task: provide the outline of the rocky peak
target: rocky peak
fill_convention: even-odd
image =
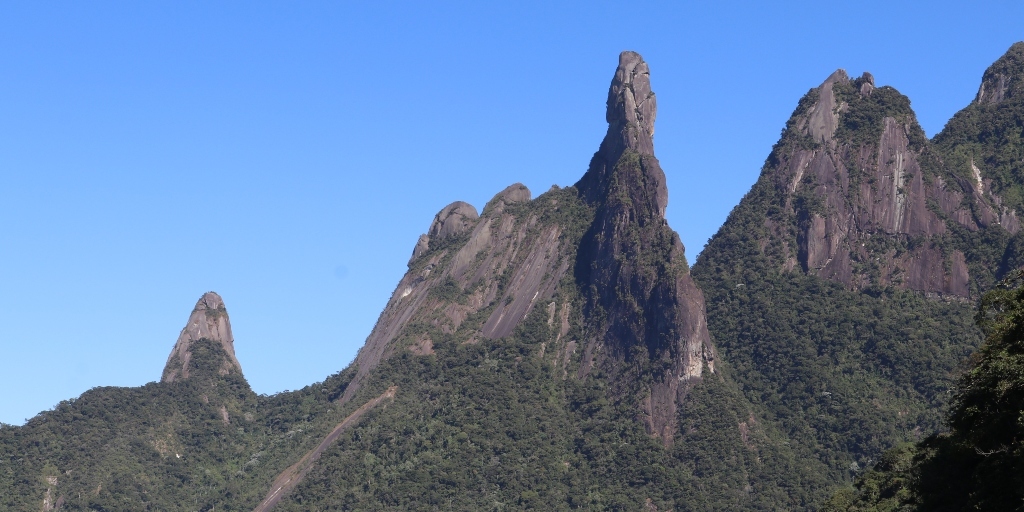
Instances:
[[[832,139],[838,126],[839,115],[836,111],[837,102],[834,91],[834,85],[839,82],[850,82],[845,70],[839,69],[832,73],[816,90],[818,99],[808,111],[806,117],[801,121],[800,129],[818,143],[823,143]]]
[[[595,207],[595,217],[577,252],[576,273],[586,298],[584,313],[593,324],[589,330],[594,334],[585,347],[581,373],[584,377],[590,368],[600,366],[613,375],[630,365],[664,368],[647,389],[629,391],[646,395],[640,413],[650,433],[668,444],[674,439],[677,406],[691,384],[701,378],[705,366],[713,368],[713,351],[707,329],[702,293],[691,280],[682,244],[663,216],[668,199],[664,173],[653,153],[653,134],[656,105],[648,67],[639,54],[623,51],[610,87],[607,105],[608,131],[585,176],[575,185],[584,200]],[[625,389],[635,385],[635,376],[624,376],[616,381]]]
[[[466,232],[473,224],[478,217],[475,207],[465,202],[460,201],[456,201],[445,207],[436,215],[428,231],[428,237],[432,239],[437,240],[460,234]]]
[[[447,238],[465,233],[474,225],[479,216],[475,207],[468,203],[461,201],[456,201],[442,208],[435,216],[427,233],[420,236],[414,249],[408,265],[412,265],[420,256],[428,251],[432,241],[436,242]]]
[[[772,186],[778,208],[767,208],[763,215],[764,225],[781,243],[774,252],[784,256],[778,263],[785,272],[796,269],[855,288],[897,286],[927,293],[965,297],[970,294],[970,278],[964,250],[952,250],[941,241],[950,230],[973,232],[996,225],[1013,235],[1019,228],[1019,222],[983,184],[983,175],[968,161],[961,170],[947,168],[956,158],[943,158],[918,124],[909,99],[890,86],[876,87],[870,72],[851,80],[844,70],[836,70],[819,87],[812,89],[800,102],[765,167],[762,184]],[[1017,45],[987,73],[986,91],[999,82],[993,72],[1013,67],[1007,64],[1020,54],[1024,63],[1024,45]],[[996,95],[1006,99],[1009,88]]]
[[[985,72],[974,103],[984,105],[993,105],[1024,94],[1024,42],[1018,42],[1011,46],[1005,54],[988,68]]]
[[[599,150],[594,156],[587,172],[576,185],[585,200],[592,203],[602,202],[609,190],[609,180],[615,165],[623,154],[628,152],[650,157],[654,155],[653,138],[656,113],[656,98],[650,83],[650,72],[647,64],[637,52],[625,51],[620,54],[619,63],[612,80],[606,106],[606,119],[609,126]],[[663,217],[668,197],[664,174],[657,164],[644,169],[650,190],[649,197],[643,198]]]
[[[650,84],[650,72],[647,64],[637,52],[625,51],[620,54],[618,65],[609,90],[606,108],[606,119],[609,124],[609,129],[605,141],[610,144],[620,144],[624,148],[630,148],[642,154],[653,154],[653,144],[654,124],[656,113],[656,98]]]
[[[223,360],[219,362],[218,372],[221,376],[233,373],[242,374],[240,365],[235,355],[230,321],[222,298],[216,293],[211,291],[206,293],[198,300],[167,361],[162,377],[162,382],[174,382],[189,378],[191,371],[196,365],[193,355],[195,344],[201,340],[205,340],[216,343],[224,353]]]
[[[441,338],[469,345],[516,335],[518,326],[539,309],[551,329],[538,354],[560,365],[563,378],[587,379],[595,368],[614,382],[613,398],[632,406],[651,434],[671,444],[677,430],[677,408],[688,390],[715,368],[702,295],[690,276],[681,241],[664,218],[667,195],[665,175],[653,153],[653,133],[656,108],[648,66],[637,52],[622,52],[610,86],[607,103],[608,130],[585,175],[573,188],[553,189],[535,199],[523,184],[511,185],[488,202],[479,218],[470,205],[458,202],[444,208],[418,242],[408,269],[355,361],[356,374],[338,401],[351,401],[376,365],[402,350],[424,357],[434,353]],[[637,378],[637,371],[649,372],[650,379]],[[570,360],[580,365],[571,371]]]
[[[517,203],[530,202],[532,195],[529,189],[521,183],[516,183],[504,189],[493,197],[484,208],[485,214],[493,211],[503,211],[506,205]]]

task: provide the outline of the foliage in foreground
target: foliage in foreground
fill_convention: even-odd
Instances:
[[[904,445],[887,453],[875,468],[858,480],[854,488],[842,491],[832,498],[824,510],[834,512],[849,511],[1024,511],[1024,285],[1024,271],[1017,270],[983,298],[976,319],[986,336],[985,343],[973,357],[971,367],[960,377],[948,418],[949,432],[934,435],[915,445]]]

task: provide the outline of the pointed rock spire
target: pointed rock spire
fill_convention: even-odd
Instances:
[[[586,174],[576,185],[583,199],[595,207],[595,217],[577,252],[577,276],[585,296],[584,315],[595,320],[580,371],[583,376],[593,367],[602,366],[612,374],[631,366],[621,364],[639,356],[664,369],[651,384],[639,411],[649,432],[670,445],[675,436],[677,405],[689,386],[701,379],[705,365],[712,372],[714,353],[707,327],[703,295],[690,276],[681,241],[663,217],[668,198],[665,175],[653,153],[653,135],[656,110],[655,97],[650,87],[649,68],[638,53],[622,52],[609,92],[607,107],[608,131]],[[616,381],[628,387],[636,376],[624,375]]]
[[[653,145],[654,123],[656,115],[656,98],[650,84],[650,72],[647,64],[637,52],[625,51],[620,54],[619,63],[609,90],[607,102],[606,119],[609,124],[609,129],[603,144],[636,150],[640,154],[653,154]]]
[[[651,165],[645,167],[644,172],[650,193],[645,202],[651,202],[652,209],[663,216],[668,197],[664,174],[654,157],[653,137],[656,112],[656,97],[650,86],[650,72],[647,64],[638,52],[626,51],[620,54],[619,63],[609,89],[606,114],[608,130],[599,150],[594,156],[587,172],[576,185],[584,199],[591,203],[602,202],[607,195],[609,178],[623,154],[627,152],[650,158]]]
[[[242,374],[240,365],[235,355],[230,321],[222,298],[216,293],[211,291],[204,294],[196,304],[167,361],[162,377],[161,382],[173,382],[189,378],[190,372],[195,366],[193,359],[193,348],[195,343],[204,339],[216,343],[225,353],[218,367],[218,374],[225,375],[236,372]]]

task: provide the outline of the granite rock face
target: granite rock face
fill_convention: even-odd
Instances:
[[[508,336],[537,305],[550,303],[560,283],[573,266],[575,247],[565,241],[562,235],[566,226],[541,217],[544,209],[558,208],[558,204],[572,198],[571,189],[555,190],[534,201],[539,211],[511,212],[509,205],[530,203],[531,192],[522,184],[513,184],[490,200],[482,216],[476,217],[474,207],[458,201],[440,211],[432,224],[425,250],[421,238],[407,273],[401,280],[355,360],[356,375],[340,399],[344,403],[353,397],[373,369],[382,361],[404,348],[419,356],[433,354],[431,332],[422,332],[424,326],[436,336],[453,336],[462,343],[474,343],[485,338],[493,339]],[[433,243],[445,239],[441,233],[466,236],[465,240],[455,245]],[[465,325],[466,319],[483,315],[479,324]],[[564,312],[568,314],[569,305],[563,304]],[[454,220],[457,229],[449,230]]]
[[[714,352],[707,328],[703,294],[692,281],[679,236],[668,226],[664,214],[668,199],[665,175],[654,155],[653,138],[656,107],[648,66],[637,52],[623,52],[610,88],[607,109],[608,131],[583,178],[576,185],[582,197],[595,208],[595,220],[581,242],[576,267],[577,277],[586,298],[583,315],[593,320],[592,337],[586,341],[581,376],[597,365],[608,366],[614,373],[636,358],[657,363],[665,368],[656,378],[643,403],[641,415],[650,433],[671,444],[676,427],[677,406],[691,382],[699,381],[706,364],[713,373]]]
[[[230,322],[223,300],[217,293],[211,291],[206,293],[198,300],[169,357],[162,375],[161,382],[172,382],[188,379],[193,367],[193,344],[203,339],[217,343],[223,351],[224,356],[217,369],[219,375],[242,374],[241,366],[235,355]]]
[[[552,336],[544,343],[540,353],[562,369],[563,376],[585,379],[596,366],[616,376],[615,399],[640,396],[633,405],[650,433],[671,444],[676,430],[677,407],[689,386],[699,381],[706,367],[713,372],[714,358],[705,320],[703,296],[691,279],[680,239],[663,218],[668,197],[664,173],[654,155],[653,138],[657,99],[651,89],[648,66],[637,52],[622,52],[609,91],[606,114],[608,131],[584,176],[573,188],[555,188],[535,199],[522,183],[507,187],[488,202],[479,218],[474,207],[458,201],[442,209],[417,243],[407,273],[400,282],[355,362],[358,372],[340,400],[350,401],[378,363],[403,349],[419,356],[433,353],[438,338],[454,338],[460,344],[512,336],[532,311],[545,316]],[[649,388],[635,389],[636,376],[626,375],[624,368],[639,362],[646,367],[663,367]]]
[[[627,51],[620,54],[619,63],[610,87],[606,108],[606,119],[609,125],[608,130],[586,173],[576,185],[584,199],[592,203],[602,202],[608,191],[608,182],[616,164],[623,153],[628,150],[637,154],[654,156],[653,139],[656,111],[656,96],[651,89],[649,67],[639,54]],[[667,203],[667,191],[663,172],[656,166],[646,172],[654,182],[650,183],[651,190],[655,193],[653,199],[662,216]]]
[[[1011,46],[1007,53],[989,68],[984,73],[974,104],[993,105],[1018,98],[1024,93],[1024,76],[1020,72],[1024,62],[1024,42],[1018,42]]]
[[[773,238],[786,241],[781,265],[787,270],[798,269],[857,289],[892,286],[945,296],[969,297],[970,274],[963,249],[951,249],[942,240],[956,227],[972,231],[998,226],[1011,235],[1020,231],[1020,222],[1015,211],[1002,206],[1002,198],[986,189],[979,171],[950,172],[922,131],[909,107],[909,100],[890,87],[877,88],[868,73],[853,81],[840,69],[805,96],[762,172],[761,180],[769,183],[780,204],[767,215],[764,223]]]

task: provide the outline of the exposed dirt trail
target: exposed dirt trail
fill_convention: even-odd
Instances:
[[[394,398],[398,388],[397,386],[392,386],[382,394],[364,404],[338,424],[324,439],[318,446],[303,456],[300,460],[280,474],[275,480],[265,499],[255,508],[252,512],[266,512],[270,510],[280,501],[282,497],[299,484],[319,457],[330,445],[334,443],[343,431],[352,426],[366,413],[385,400]]]

